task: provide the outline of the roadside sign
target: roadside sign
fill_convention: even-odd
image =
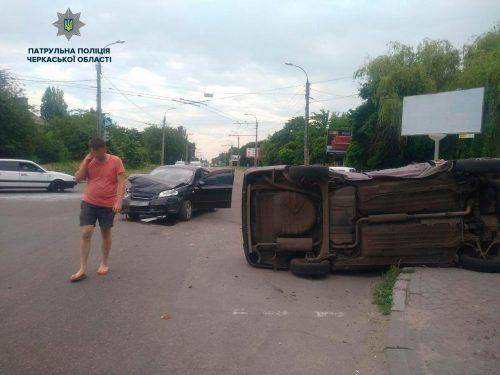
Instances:
[[[348,148],[351,141],[352,137],[350,132],[345,132],[329,130],[328,133],[327,144],[326,149],[326,153],[332,155],[342,155],[346,154]]]
[[[401,135],[457,134],[464,133],[481,133],[481,128],[483,107],[484,87],[472,89],[452,91],[433,94],[410,96],[404,97],[403,102],[402,128]]]
[[[469,139],[474,138],[474,133],[460,133],[459,136],[460,139]]]
[[[246,148],[246,157],[249,158],[255,158],[255,148]],[[257,151],[257,156],[260,160],[260,148],[258,148]]]
[[[484,93],[484,87],[465,90],[460,90],[431,94],[411,96],[404,97],[403,102],[402,127],[401,136],[420,135],[427,135],[435,142],[434,153],[434,159],[439,160],[439,142],[448,134],[459,134],[460,139],[474,138],[474,133],[481,133]]]

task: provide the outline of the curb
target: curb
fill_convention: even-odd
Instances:
[[[384,350],[390,375],[410,375],[411,373],[407,358],[408,351],[412,349],[407,345],[407,326],[405,318],[405,310],[410,292],[411,275],[416,270],[412,267],[405,267],[397,278],[393,288],[393,304],[391,312],[387,337],[387,344]]]

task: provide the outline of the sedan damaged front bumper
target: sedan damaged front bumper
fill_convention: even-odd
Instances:
[[[174,215],[179,212],[181,201],[178,197],[168,197],[156,198],[149,200],[140,199],[140,200],[129,197],[124,197],[122,204],[122,213],[135,216],[150,217],[170,215]]]

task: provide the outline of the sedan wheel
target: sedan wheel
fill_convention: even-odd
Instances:
[[[48,188],[49,191],[54,192],[62,191],[64,190],[64,186],[62,181],[58,180],[56,180],[51,182]]]
[[[187,200],[185,200],[184,202],[183,200],[179,213],[179,219],[183,221],[188,221],[191,219],[192,215],[192,205],[191,201]]]

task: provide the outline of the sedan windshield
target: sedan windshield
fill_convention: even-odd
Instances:
[[[189,183],[192,179],[194,172],[195,171],[190,169],[184,168],[159,168],[152,171],[150,175],[169,183],[176,184]]]

